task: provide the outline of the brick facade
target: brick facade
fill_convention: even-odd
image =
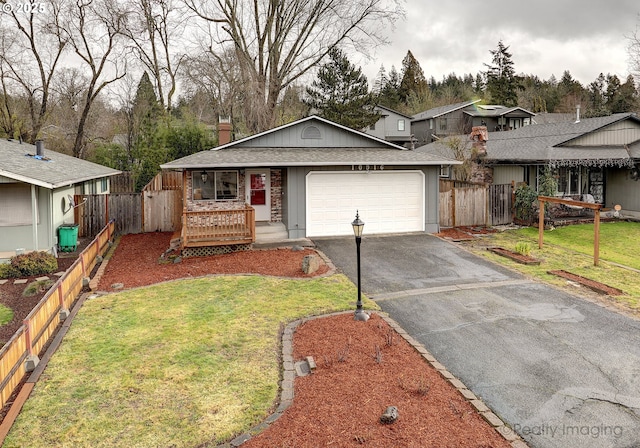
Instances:
[[[271,212],[271,222],[282,222],[282,169],[274,169],[270,171],[270,178]]]

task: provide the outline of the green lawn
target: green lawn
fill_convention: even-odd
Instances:
[[[9,308],[1,304],[0,305],[0,325],[4,325],[11,321],[13,318],[13,311]]]
[[[4,447],[92,446],[189,447],[218,444],[258,423],[268,414],[277,394],[280,367],[278,362],[279,344],[278,335],[282,324],[305,316],[355,308],[356,288],[345,276],[334,275],[329,277],[310,280],[289,280],[251,276],[215,277],[176,281],[88,300],[74,320],[72,327],[35,388],[5,442]],[[370,308],[376,305],[367,300],[365,304]]]
[[[511,267],[527,275],[561,286],[567,286],[567,281],[546,273],[550,270],[565,270],[606,284],[621,289],[625,294],[614,299],[618,302],[636,310],[640,310],[640,274],[633,269],[640,270],[640,223],[618,221],[600,224],[600,238],[599,265],[594,267],[594,224],[565,226],[545,231],[543,237],[544,242],[542,250],[538,248],[538,228],[526,228],[501,232],[482,237],[471,243],[464,243],[473,251],[494,261]],[[498,246],[514,251],[517,243],[528,242],[532,250],[530,255],[543,261],[539,266],[527,266],[519,264],[485,250],[487,246]],[[623,265],[632,269],[622,268],[616,265]]]

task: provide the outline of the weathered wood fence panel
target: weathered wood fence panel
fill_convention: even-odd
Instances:
[[[512,222],[512,192],[510,184],[502,185],[488,185],[461,181],[440,180],[440,188],[439,199],[440,203],[439,218],[440,227],[473,226],[481,226],[507,224]]]
[[[182,212],[182,189],[174,189],[172,190],[150,191],[143,192],[144,220],[143,232],[168,231],[174,231],[181,228]]]
[[[22,325],[0,351],[0,407],[4,406],[27,373],[26,362],[30,357],[38,356],[53,335],[61,320],[61,310],[68,310],[79,295],[83,286],[83,279],[88,276],[95,265],[98,255],[104,255],[108,249],[108,244],[114,234],[115,226],[114,222],[109,222],[80,255],[74,263],[50,289],[24,320]]]
[[[123,172],[119,174],[110,177],[109,184],[109,191],[112,193],[127,193],[135,191],[135,180],[132,172]]]
[[[183,183],[183,173],[174,171],[163,171],[157,174],[143,189],[143,191],[177,190],[182,189]]]
[[[509,224],[513,222],[513,186],[510,184],[499,184],[489,186],[489,199],[490,221],[490,225],[498,225]]]
[[[109,204],[108,215],[103,218],[107,220],[112,219],[116,222],[116,234],[131,234],[143,232],[143,196],[139,193],[121,193],[123,194],[109,195]]]

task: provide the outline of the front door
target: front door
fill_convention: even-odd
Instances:
[[[264,169],[262,170],[247,170],[245,179],[246,185],[246,202],[255,209],[255,221],[271,221],[270,200],[270,169]]]

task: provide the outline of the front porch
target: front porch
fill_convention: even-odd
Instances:
[[[181,237],[181,249],[199,247],[235,245],[247,245],[255,242],[255,209],[249,205],[242,208],[226,210],[222,209],[215,210],[183,211]]]
[[[289,240],[286,226],[281,222],[256,222],[254,209],[250,206],[241,209],[231,210],[187,211],[183,213],[182,228],[180,232],[176,232],[172,239],[172,246],[186,252],[199,254],[218,253],[228,252],[227,247],[234,246],[239,250],[247,250],[252,244],[268,247],[280,244],[287,241],[305,246],[309,244],[308,240]],[[202,248],[210,248],[210,250],[202,250]]]

